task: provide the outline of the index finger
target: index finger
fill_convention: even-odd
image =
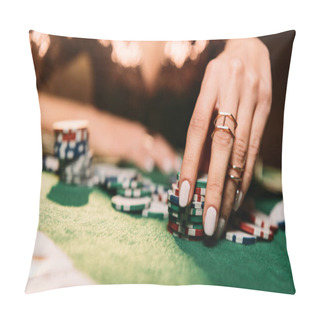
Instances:
[[[179,204],[182,208],[186,206],[191,202],[192,194],[193,193],[189,191],[194,189],[198,171],[201,154],[204,146],[217,97],[217,92],[214,79],[212,76],[214,66],[213,62],[210,62],[207,67],[193,114],[191,118],[187,134],[186,146],[184,154],[180,176],[179,187],[180,190],[179,195]]]

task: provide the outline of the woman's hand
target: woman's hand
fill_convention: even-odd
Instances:
[[[179,205],[184,207],[191,202],[197,175],[203,163],[207,162],[208,176],[203,217],[204,230],[207,237],[219,238],[224,230],[233,207],[237,211],[247,191],[252,177],[254,166],[259,150],[262,137],[271,107],[272,91],[272,83],[269,53],[265,45],[257,38],[241,39],[227,41],[225,49],[216,59],[210,61],[206,69],[201,88],[190,123],[187,135],[186,147],[183,159],[179,185],[180,189]],[[213,119],[220,112],[232,114],[235,120],[230,116],[221,115]],[[214,119],[217,120],[214,133],[211,140]],[[242,183],[232,178],[228,175],[242,179]],[[218,125],[230,128],[217,129]],[[205,148],[209,142],[209,148]],[[235,169],[229,168],[233,165]],[[237,188],[238,195],[236,200]]]

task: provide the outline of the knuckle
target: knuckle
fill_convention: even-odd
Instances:
[[[242,73],[243,72],[244,66],[243,61],[239,58],[232,58],[229,62],[229,70],[232,75],[236,76]]]
[[[271,105],[272,96],[272,92],[271,85],[267,84],[262,84],[260,87],[259,98],[260,102],[265,105]]]
[[[221,198],[223,194],[223,186],[215,181],[209,181],[208,179],[207,186],[207,194],[212,195],[216,198],[218,197]],[[211,198],[210,195],[209,197]]]
[[[229,133],[225,130],[218,130],[214,133],[213,138],[213,143],[222,149],[229,149],[231,146],[233,142],[233,138],[230,133]]]
[[[207,73],[211,73],[215,72],[216,67],[216,63],[215,59],[212,59],[212,61],[211,59],[207,65],[206,70]]]
[[[260,148],[260,138],[259,140],[256,136],[256,138],[252,138],[252,141],[250,142],[249,149],[249,153],[256,158],[258,156]]]
[[[249,72],[246,74],[246,78],[245,82],[248,89],[252,91],[256,91],[258,89],[258,85],[259,83],[257,74],[254,72]]]
[[[207,129],[208,123],[207,118],[204,113],[200,111],[196,111],[192,116],[189,126],[189,133],[193,135],[194,134],[198,135],[199,136],[205,135],[207,133]]]
[[[235,139],[233,150],[233,153],[235,157],[237,162],[238,162],[242,165],[245,163],[247,154],[247,143],[244,138],[240,137]]]

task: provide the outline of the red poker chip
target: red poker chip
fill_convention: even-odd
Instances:
[[[203,240],[203,237],[190,236],[177,232],[169,227],[170,226],[167,226],[167,230],[174,236],[185,240],[192,241],[199,241]]]
[[[273,238],[273,232],[269,229],[259,227],[253,224],[242,221],[241,220],[238,224],[239,228],[244,231],[248,233],[256,236],[263,239],[268,240],[272,240]]]
[[[204,236],[204,230],[202,229],[196,229],[185,227],[182,226],[175,223],[171,221],[168,222],[168,227],[169,227],[175,231],[188,236],[199,237],[200,235],[200,237]]]

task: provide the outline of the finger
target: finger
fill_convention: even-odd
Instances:
[[[176,170],[176,171],[180,169],[180,165],[179,158],[175,151],[173,149],[162,136],[158,135],[157,135],[155,136],[154,137],[154,144],[153,148],[150,149],[150,154],[154,160],[155,164],[165,173],[168,174]]]
[[[215,235],[216,239],[219,239],[224,231],[224,229],[227,224],[234,204],[236,192],[241,182],[231,178],[227,175],[237,178],[242,178],[245,166],[251,130],[254,111],[257,103],[258,91],[258,81],[254,76],[246,78],[244,86],[242,90],[242,95],[239,106],[237,118],[238,125],[235,132],[235,138],[229,164],[242,169],[228,169],[225,184],[217,230]]]
[[[257,105],[253,120],[250,138],[249,142],[247,159],[241,187],[239,195],[238,203],[235,205],[237,210],[239,208],[242,202],[244,197],[247,192],[250,185],[253,174],[255,164],[259,151],[261,142],[265,127],[267,122],[271,107],[271,100],[272,96],[271,91],[271,85],[269,90],[267,88],[265,94],[262,94],[260,100]]]
[[[228,126],[234,134],[236,125],[231,119],[223,116],[219,118],[218,114],[215,132],[212,139],[211,157],[210,161],[205,200],[203,216],[204,232],[207,237],[212,237],[215,231],[219,214],[227,168],[233,144],[233,137],[228,130],[217,130],[218,126],[223,125]],[[224,88],[219,102],[220,106],[220,111],[231,113],[236,119],[239,100],[239,82],[240,71],[238,67],[229,75],[227,83],[229,84]],[[208,238],[206,238],[205,243],[206,243]]]
[[[196,104],[189,126],[188,130],[185,150],[181,170],[179,186],[180,190],[179,195],[179,205],[184,208],[191,200],[193,193],[189,191],[194,189],[198,171],[200,159],[203,148],[208,132],[209,127],[217,97],[217,89],[216,78],[214,77],[216,65],[212,62],[210,62],[207,67]]]

